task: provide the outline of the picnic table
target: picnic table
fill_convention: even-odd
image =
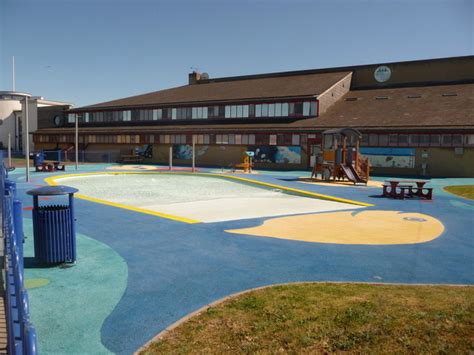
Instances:
[[[39,165],[35,165],[35,171],[38,172],[48,172],[61,171],[65,171],[65,164],[60,164],[62,163],[58,161],[54,161],[52,162],[43,162]]]
[[[390,197],[396,199],[403,199],[406,197],[414,197],[423,198],[428,200],[432,200],[432,188],[425,187],[425,184],[429,182],[426,180],[406,180],[392,179],[384,181],[389,184],[383,184],[383,197]]]

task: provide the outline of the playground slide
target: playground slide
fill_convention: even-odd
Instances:
[[[357,173],[353,167],[352,165],[342,165],[341,163],[341,168],[342,168],[347,178],[351,181],[355,183],[366,183],[366,181],[361,178]]]

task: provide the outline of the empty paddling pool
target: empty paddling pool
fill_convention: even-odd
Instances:
[[[230,221],[244,219],[353,209],[362,207],[353,204],[319,199],[314,196],[300,196],[278,188],[258,185],[249,181],[238,180],[222,176],[206,174],[148,173],[108,173],[106,174],[90,174],[54,177],[53,182],[78,188],[80,193],[79,197],[119,207],[156,215],[189,223]]]

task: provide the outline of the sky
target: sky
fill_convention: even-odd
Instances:
[[[473,54],[473,26],[474,0],[278,0],[177,0],[171,1],[131,0],[0,0],[0,90],[12,90],[12,55],[16,58],[16,90],[50,99],[73,103],[77,107],[187,84],[188,73],[195,68],[202,72],[208,72],[211,78],[285,71],[469,55]]]

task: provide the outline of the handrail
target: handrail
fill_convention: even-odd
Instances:
[[[30,321],[28,294],[24,286],[24,273],[23,246],[24,238],[22,224],[23,219],[21,202],[16,197],[16,183],[7,179],[7,171],[3,163],[3,157],[0,153],[0,204],[3,224],[2,227],[4,238],[4,265],[5,275],[5,311],[7,327],[8,354],[17,355],[38,355],[36,330]]]

